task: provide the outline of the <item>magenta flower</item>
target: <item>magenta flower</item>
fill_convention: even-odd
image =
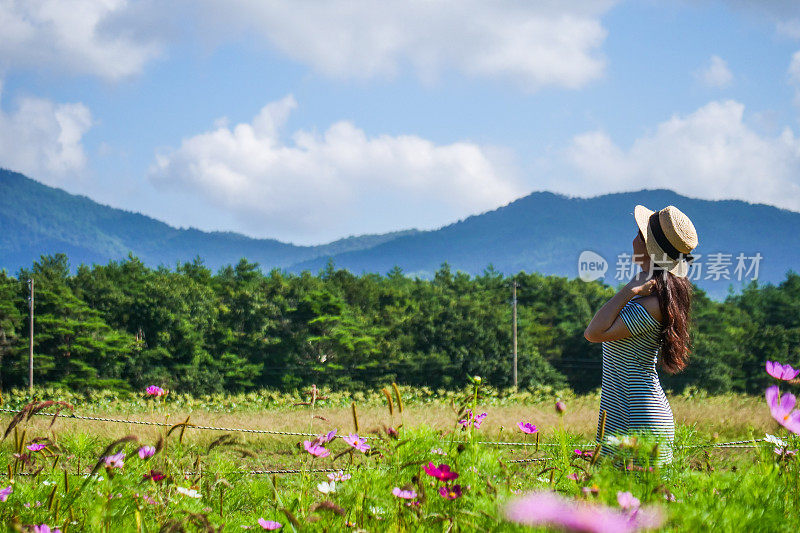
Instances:
[[[574,451],[575,455],[581,456],[583,454],[582,450],[578,449],[575,449]]]
[[[146,392],[148,395],[158,397],[163,396],[167,393],[166,392],[163,388],[156,386],[152,385],[147,387]]]
[[[12,485],[8,485],[10,486],[0,489],[0,502],[5,502],[8,498],[8,497],[13,491]]]
[[[519,428],[523,433],[530,434],[536,433],[538,430],[536,426],[530,423],[517,422],[519,423],[517,424]]]
[[[439,494],[444,498],[450,500],[459,499],[462,495],[462,490],[460,485],[454,485],[451,487],[447,487],[443,486],[439,488]]]
[[[473,426],[477,429],[479,428],[483,420],[487,417],[487,413],[483,413],[479,415],[475,416],[471,409],[468,409],[466,415],[466,419],[460,420],[459,422],[465,430],[468,427]]]
[[[625,533],[637,531],[641,529],[656,529],[663,523],[663,517],[657,509],[637,509],[634,513],[626,512],[600,505],[573,500],[548,491],[541,491],[528,494],[509,503],[505,510],[506,517],[512,521],[523,524],[537,526],[550,526],[567,530],[594,533]]]
[[[417,493],[413,490],[403,490],[396,486],[392,491],[393,495],[399,498],[411,500],[417,497]]]
[[[561,401],[557,401],[555,405],[555,409],[558,414],[563,414],[566,410],[566,405]]]
[[[445,464],[441,464],[437,467],[430,461],[429,464],[423,467],[424,471],[429,475],[443,481],[448,481],[457,479],[460,475],[458,473],[451,471],[450,466]]]
[[[124,465],[125,452],[120,452],[110,456],[105,456],[104,460],[106,468],[122,468]]]
[[[143,460],[147,458],[151,457],[155,454],[156,450],[155,447],[149,446],[142,446],[138,451],[138,453],[139,457]]]
[[[774,419],[787,429],[793,433],[800,434],[800,411],[793,409],[796,403],[796,397],[790,393],[780,394],[778,387],[774,385],[768,388],[765,393],[765,396],[772,415]]]
[[[42,443],[33,443],[31,444],[26,446],[27,449],[34,452],[40,451],[46,447],[46,444]]]
[[[278,522],[270,520],[266,520],[262,518],[258,518],[258,523],[263,529],[268,530],[276,530],[282,528],[282,524]]]
[[[143,477],[144,480],[149,480],[151,479],[156,482],[163,480],[165,477],[165,475],[159,471],[151,469],[149,473],[150,474],[145,474]]]
[[[567,474],[567,478],[573,480],[577,482],[579,480],[579,476],[578,473],[572,473],[568,475]]]
[[[767,361],[766,364],[766,372],[773,377],[780,380],[794,380],[800,373],[800,369],[793,369],[789,364],[783,365],[777,362]]]
[[[347,443],[358,451],[365,452],[370,449],[370,445],[366,443],[366,439],[360,437],[356,434],[351,434],[341,438]]]
[[[316,457],[326,457],[330,455],[330,452],[325,448],[318,444],[314,441],[310,441],[306,440],[303,444],[306,451],[312,455]]]

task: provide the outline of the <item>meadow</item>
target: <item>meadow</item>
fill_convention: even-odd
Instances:
[[[188,396],[177,391],[125,394],[103,391],[80,395],[58,389],[37,389],[32,400],[24,390],[10,391],[3,396],[0,454],[0,518],[8,531],[232,531],[277,529],[295,531],[517,531],[560,526],[577,531],[631,531],[651,528],[666,531],[793,531],[800,529],[800,476],[793,450],[800,446],[798,437],[777,423],[764,396],[736,395],[711,396],[695,390],[669,396],[678,428],[673,465],[659,467],[652,462],[654,443],[645,437],[620,443],[619,460],[598,456],[594,443],[599,394],[578,395],[546,388],[520,392],[492,389],[473,382],[461,392],[390,386],[373,392],[347,393],[313,389],[290,393],[265,391],[236,395]],[[157,425],[127,424],[118,420],[150,422]],[[776,437],[778,444],[763,441],[767,433]],[[72,418],[71,414],[119,421]],[[747,441],[734,446],[718,445],[730,441]],[[58,417],[42,415],[60,410]]]

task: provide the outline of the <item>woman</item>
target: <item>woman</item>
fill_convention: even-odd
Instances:
[[[601,400],[597,436],[600,442],[602,412],[606,413],[602,455],[613,454],[616,448],[605,444],[608,436],[618,436],[639,432],[648,432],[660,440],[658,464],[671,462],[674,437],[674,419],[669,403],[660,384],[656,369],[657,361],[668,373],[678,373],[687,366],[689,355],[689,325],[692,291],[687,275],[692,257],[689,253],[699,244],[695,227],[686,215],[672,205],[656,212],[637,204],[633,214],[639,230],[633,242],[633,261],[643,269],[598,311],[586,329],[585,338],[591,342],[601,342],[603,355]]]

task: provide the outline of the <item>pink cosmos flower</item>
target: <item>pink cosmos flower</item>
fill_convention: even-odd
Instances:
[[[158,397],[163,396],[167,393],[166,392],[163,388],[156,386],[152,385],[147,387],[146,392],[148,395]]]
[[[558,414],[563,414],[566,410],[566,405],[561,401],[557,401],[555,405],[555,409]]]
[[[663,523],[663,515],[656,509],[637,509],[633,514],[601,505],[573,500],[549,491],[541,491],[529,494],[511,501],[505,509],[506,517],[510,520],[522,524],[538,526],[549,526],[574,531],[592,533],[627,533],[645,529],[656,529]]]
[[[315,442],[310,441],[306,440],[303,444],[306,451],[312,455],[316,457],[326,457],[330,455],[329,451]]]
[[[34,525],[32,529],[33,533],[61,533],[60,528],[51,529],[47,524],[42,524],[38,525]]]
[[[796,403],[796,397],[790,393],[780,394],[778,387],[774,385],[768,388],[765,393],[765,396],[772,415],[780,424],[793,433],[800,434],[800,411],[793,409]]]
[[[454,485],[451,487],[447,487],[443,486],[439,488],[439,494],[444,498],[450,500],[459,499],[462,495],[462,490],[460,485]]]
[[[473,426],[477,429],[480,428],[482,421],[487,417],[487,413],[483,413],[479,415],[475,416],[471,409],[468,409],[466,415],[466,419],[460,420],[459,422],[465,430],[468,426]]]
[[[577,473],[572,473],[568,475],[567,474],[567,478],[572,480],[577,481],[579,480],[579,474]]]
[[[110,456],[105,456],[104,461],[107,468],[122,468],[124,465],[125,452],[120,452]]]
[[[335,429],[326,434],[320,435],[319,435],[316,440],[320,445],[323,445],[334,440],[337,430]]]
[[[270,520],[266,520],[262,518],[258,518],[258,523],[263,529],[268,530],[276,530],[282,528],[282,524],[278,522]]]
[[[46,447],[46,444],[42,443],[33,443],[31,444],[26,446],[27,449],[34,452],[40,451]]]
[[[351,478],[351,474],[347,474],[340,470],[341,471],[329,473],[327,476],[330,481],[339,482],[347,480]]]
[[[393,495],[399,498],[411,500],[417,497],[417,493],[413,490],[403,490],[396,486],[392,491]]]
[[[517,424],[519,428],[523,433],[530,434],[536,433],[538,430],[536,426],[530,423],[517,422],[519,423]]]
[[[766,364],[766,372],[773,377],[780,380],[787,380],[787,381],[795,379],[800,373],[800,369],[793,369],[789,364],[783,365],[777,362],[767,361]]]
[[[617,492],[617,499],[619,506],[623,509],[630,510],[634,510],[640,508],[640,501],[636,498],[629,492]]]
[[[423,467],[424,471],[429,475],[443,481],[448,481],[457,479],[460,475],[458,473],[451,471],[450,466],[445,464],[441,464],[437,467],[430,461],[429,464]]]
[[[345,437],[341,437],[344,441],[357,450],[363,452],[365,452],[370,449],[370,445],[366,443],[366,439],[360,437],[356,434],[351,434]]]
[[[10,486],[0,489],[0,502],[4,502],[6,501],[8,497],[13,491],[12,485],[8,485]]]
[[[155,453],[155,447],[149,446],[143,446],[138,450],[138,454],[141,459],[143,460],[147,458],[152,457]]]
[[[163,480],[165,477],[165,475],[159,471],[151,469],[149,473],[143,476],[143,480],[149,480],[151,479],[156,482]]]

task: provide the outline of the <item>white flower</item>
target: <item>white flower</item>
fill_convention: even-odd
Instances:
[[[609,445],[618,446],[623,442],[617,437],[612,435],[611,435],[607,437],[606,441]]]
[[[43,486],[44,485],[49,486],[55,485],[55,482],[47,480],[42,481]]]
[[[382,507],[372,506],[371,505],[369,509],[372,514],[377,515],[383,515],[385,511]]]
[[[764,441],[780,447],[786,447],[787,443],[778,437],[775,436],[770,434],[766,434],[764,440]]]
[[[322,482],[317,485],[317,488],[321,493],[326,494],[336,492],[336,486],[335,481],[329,482]]]
[[[430,453],[440,455],[447,455],[447,453],[440,448],[435,448],[435,447],[430,450]]]
[[[178,493],[179,493],[192,498],[201,498],[202,495],[196,490],[194,489],[189,489],[179,486],[175,488]]]

